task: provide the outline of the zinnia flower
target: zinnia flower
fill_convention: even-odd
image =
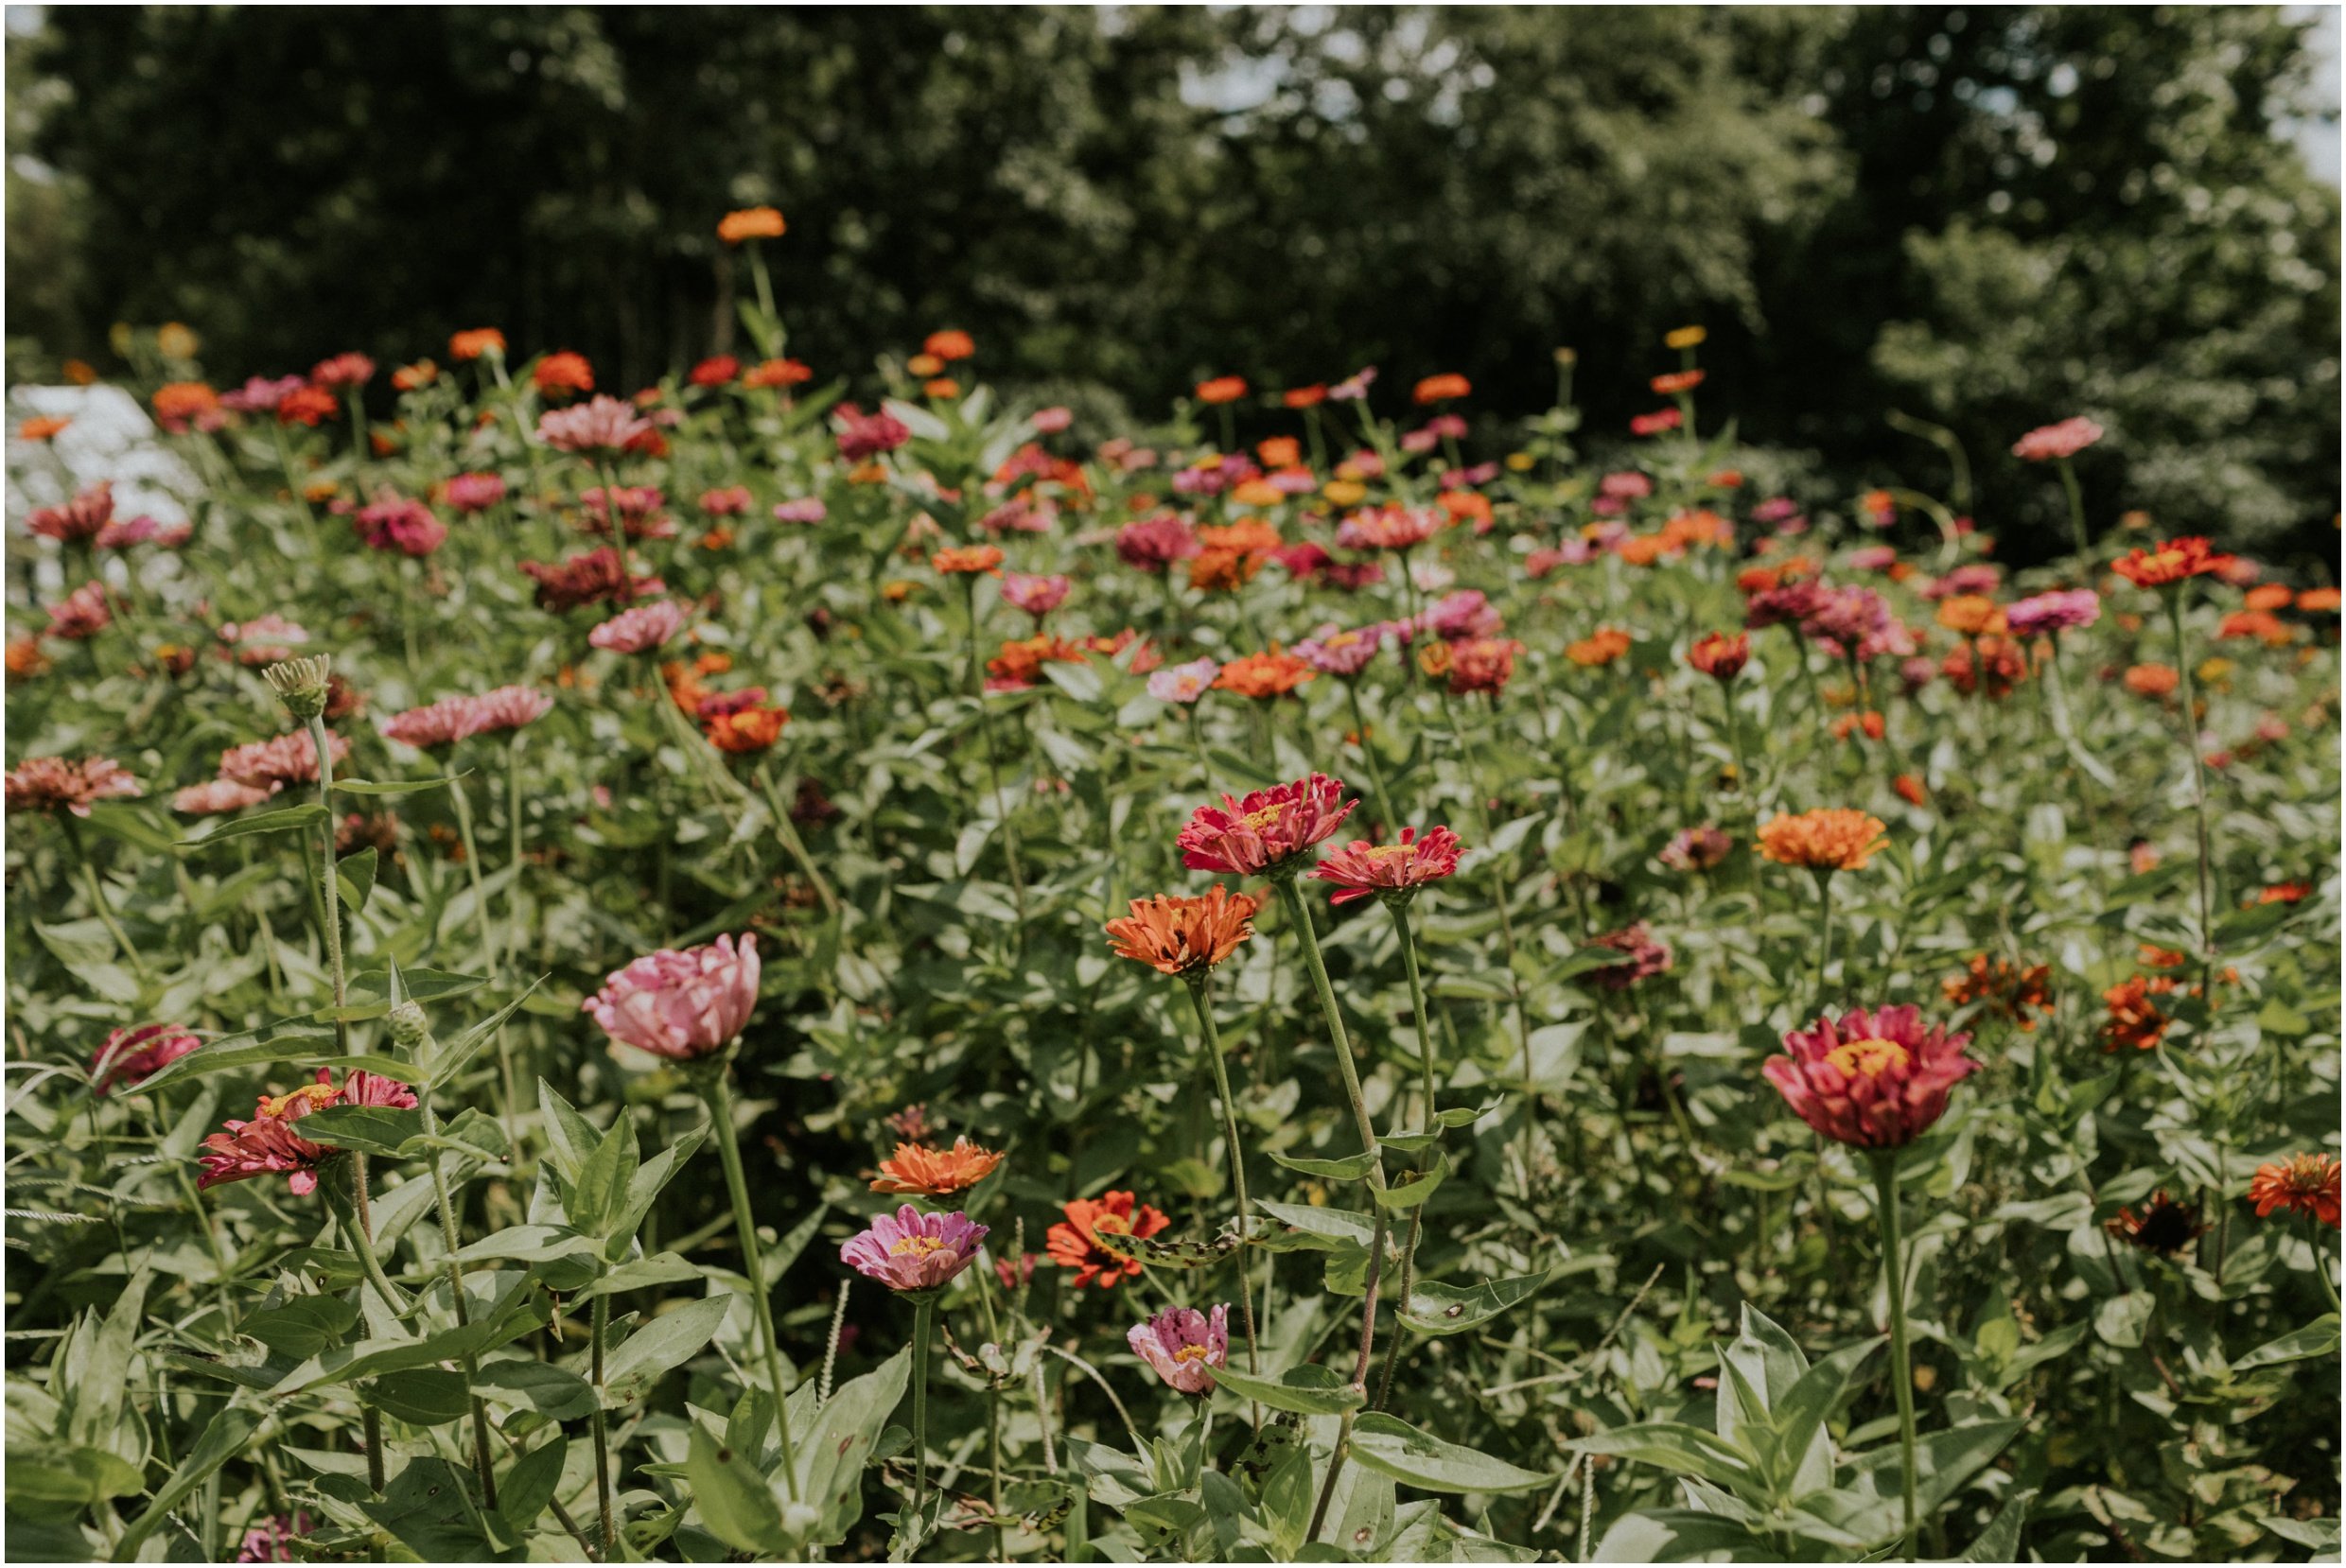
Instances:
[[[1215,688],[1257,700],[1270,700],[1289,693],[1315,677],[1316,671],[1304,659],[1281,651],[1275,645],[1269,652],[1246,655],[1223,665],[1214,683]]]
[[[1917,1008],[1910,1005],[1851,1010],[1838,1019],[1820,1018],[1811,1029],[1785,1035],[1788,1054],[1768,1058],[1761,1070],[1796,1115],[1818,1132],[1853,1148],[1881,1150],[1900,1149],[1927,1131],[1944,1115],[1951,1088],[1981,1065],[1965,1054],[1970,1037],[1934,1025],[1925,1030]]]
[[[2176,983],[2166,976],[2133,976],[2103,992],[2108,1017],[2100,1031],[2105,1054],[2127,1048],[2148,1051],[2158,1045],[2172,1021],[2150,998],[2173,993]]]
[[[2005,607],[2006,627],[2012,635],[2024,637],[2090,626],[2099,618],[2101,604],[2099,596],[2091,589],[2056,590],[2024,599]]]
[[[1162,702],[1184,706],[1194,704],[1215,684],[1220,667],[1212,658],[1200,658],[1182,665],[1166,667],[1151,673],[1147,679],[1147,689],[1150,695]]]
[[[1615,950],[1626,955],[1622,961],[1595,969],[1592,977],[1607,989],[1621,990],[1644,979],[1669,971],[1674,959],[1671,948],[1653,938],[1642,921],[1626,928],[1592,938],[1591,945]]]
[[[468,362],[484,357],[502,359],[506,351],[506,340],[501,330],[492,327],[458,331],[450,336],[448,351],[451,359],[460,362]]]
[[[1599,668],[1619,660],[1630,652],[1632,641],[1628,634],[1617,628],[1603,627],[1588,637],[1567,645],[1566,654],[1572,662],[1584,668]]]
[[[974,1187],[997,1167],[1005,1156],[970,1142],[966,1138],[956,1138],[952,1149],[938,1152],[917,1142],[899,1142],[893,1155],[882,1162],[869,1189],[880,1193],[942,1197]]]
[[[313,367],[310,375],[311,382],[318,387],[334,390],[361,387],[372,378],[376,367],[373,358],[360,353],[345,352],[323,360]]]
[[[946,548],[934,553],[930,562],[931,567],[941,575],[964,574],[969,575],[987,574],[1000,576],[1000,566],[1005,558],[1004,551],[998,547],[990,545]]]
[[[382,733],[389,739],[419,750],[431,751],[451,746],[470,733],[469,698],[453,696],[398,713],[382,723]]]
[[[1250,793],[1241,799],[1223,795],[1223,805],[1199,807],[1176,839],[1189,869],[1240,875],[1292,876],[1305,852],[1331,836],[1358,803],[1343,800],[1343,783],[1316,772],[1305,778]]]
[[[533,373],[534,384],[541,395],[582,395],[594,391],[595,381],[590,362],[583,356],[568,350],[544,356],[536,364]]]
[[[111,758],[101,757],[72,760],[57,758],[30,758],[7,774],[5,779],[5,808],[9,812],[31,810],[53,810],[62,807],[78,818],[90,816],[92,803],[101,799],[139,796],[142,792],[136,780]]]
[[[1426,377],[1418,381],[1412,391],[1412,401],[1421,406],[1464,397],[1470,393],[1471,386],[1466,376],[1454,373],[1445,373]]]
[[[319,775],[318,758],[311,734],[306,729],[229,749],[221,754],[218,775],[254,788],[315,782]],[[329,758],[337,765],[348,756],[349,742],[345,736],[329,732]]]
[[[629,403],[605,395],[598,395],[584,404],[541,413],[537,430],[538,439],[561,451],[581,455],[617,454],[655,429],[650,422],[639,416]]]
[[[1226,1365],[1228,1352],[1227,1305],[1216,1304],[1209,1315],[1190,1308],[1168,1307],[1146,1323],[1132,1326],[1128,1332],[1128,1344],[1171,1388],[1197,1399],[1210,1394],[1216,1385],[1214,1370]]]
[[[352,514],[352,524],[363,543],[371,549],[419,557],[430,554],[445,541],[448,530],[423,502],[386,492],[378,495],[373,502]]]
[[[1013,572],[1005,576],[1001,591],[1003,600],[1014,607],[1028,614],[1039,622],[1065,600],[1072,581],[1064,575],[1040,575]]]
[[[1724,862],[1733,849],[1733,840],[1727,832],[1711,826],[1705,826],[1679,830],[1658,854],[1658,859],[1671,869],[1684,873],[1707,871]]]
[[[975,354],[975,344],[970,334],[958,329],[944,329],[928,334],[923,342],[923,353],[938,360],[949,363],[971,357]]]
[[[1760,828],[1758,847],[1764,858],[1787,865],[1825,871],[1862,869],[1886,843],[1886,825],[1862,810],[1822,808],[1793,815],[1780,812]]]
[[[2324,1154],[2306,1153],[2258,1166],[2247,1193],[2260,1218],[2269,1217],[2276,1210],[2302,1214],[2337,1229],[2341,1225],[2341,1166],[2338,1158]]]
[[[1438,508],[1407,508],[1395,505],[1357,511],[1344,518],[1337,529],[1336,542],[1343,549],[1360,550],[1387,549],[1405,550],[1422,543],[1450,525],[1447,514]]]
[[[1221,405],[1234,402],[1246,395],[1249,384],[1242,376],[1225,375],[1199,382],[1194,390],[1199,402],[1209,405]]]
[[[1336,884],[1330,902],[1334,907],[1374,894],[1389,902],[1407,902],[1423,885],[1450,876],[1456,871],[1462,846],[1457,835],[1445,826],[1436,826],[1419,839],[1415,828],[1402,828],[1397,842],[1381,845],[1358,840],[1330,854],[1314,867],[1308,876]]]
[[[716,235],[727,245],[739,245],[749,239],[780,238],[787,230],[782,213],[770,205],[729,211],[720,219]]]
[[[681,627],[687,616],[685,607],[675,601],[658,600],[625,609],[593,628],[588,634],[589,645],[627,655],[655,651],[664,645]]]
[[[923,1214],[907,1203],[894,1214],[877,1214],[867,1228],[842,1245],[840,1259],[861,1274],[901,1293],[939,1290],[972,1263],[990,1228],[972,1222],[964,1212]]]
[[[1474,638],[1448,644],[1447,682],[1450,695],[1464,695],[1479,692],[1497,697],[1512,678],[1514,657],[1525,646],[1514,638]]]
[[[553,705],[551,696],[526,686],[511,685],[464,700],[467,705],[465,736],[517,730],[544,716]]]
[[[2197,576],[2223,573],[2235,565],[2237,557],[2214,551],[2205,536],[2188,536],[2162,541],[2149,550],[2138,548],[2111,564],[2114,571],[2140,588],[2170,587]]]
[[[1224,962],[1252,933],[1252,918],[1261,909],[1261,898],[1242,892],[1234,893],[1218,884],[1198,898],[1165,895],[1129,901],[1129,915],[1107,921],[1104,928],[1116,955],[1148,964],[1165,975],[1197,976]]]
[[[2069,458],[2101,439],[2105,432],[2102,427],[2088,418],[2076,416],[2056,424],[2032,429],[2017,441],[2012,448],[2013,455],[2025,461],[2040,462]]]
[[[216,779],[181,789],[173,796],[172,810],[190,815],[229,814],[270,799],[281,786],[263,788],[247,785],[229,778]]]
[[[1099,1289],[1112,1289],[1126,1278],[1139,1276],[1144,1268],[1138,1258],[1122,1256],[1099,1246],[1100,1233],[1147,1239],[1164,1229],[1170,1223],[1168,1217],[1149,1205],[1135,1203],[1134,1193],[1111,1191],[1097,1200],[1075,1199],[1063,1205],[1064,1222],[1052,1225],[1046,1238],[1046,1252],[1056,1265],[1077,1269],[1076,1289],[1096,1284]]]
[[[133,1088],[177,1059],[198,1049],[201,1042],[195,1036],[175,1024],[151,1023],[132,1028],[117,1028],[111,1033],[96,1053],[92,1065],[93,1093],[103,1096],[118,1082]]]
[[[591,603],[608,601],[627,601],[637,597],[663,592],[665,585],[657,577],[634,577],[626,570],[615,547],[607,546],[572,557],[557,566],[525,560],[518,568],[538,584],[534,600],[541,609],[561,613]]]
[[[444,493],[447,503],[457,512],[469,514],[481,513],[502,502],[507,493],[507,486],[500,475],[488,472],[471,472],[455,476],[446,482]]]
[[[103,480],[79,494],[63,506],[34,510],[25,519],[26,528],[35,534],[66,543],[93,539],[111,522],[114,508],[111,481]]]
[[[1693,669],[1724,684],[1732,681],[1743,669],[1749,657],[1749,638],[1747,633],[1738,633],[1731,636],[1719,633],[1711,633],[1693,644],[1686,653],[1686,662]]]
[[[93,581],[81,585],[57,603],[45,607],[50,618],[47,635],[62,639],[79,641],[93,637],[112,624],[113,613],[103,583]]]
[[[204,1139],[199,1189],[276,1174],[287,1175],[289,1191],[303,1196],[316,1189],[318,1169],[341,1151],[314,1142],[292,1130],[296,1124],[313,1111],[332,1105],[361,1105],[411,1109],[419,1102],[404,1083],[361,1071],[351,1071],[339,1090],[332,1086],[329,1070],[321,1068],[315,1083],[278,1097],[261,1096],[252,1121],[228,1120],[224,1130]]]
[[[849,462],[859,462],[903,446],[911,438],[910,428],[885,411],[866,416],[851,406],[843,406],[838,412],[835,440],[840,455]]]
[[[254,1563],[293,1562],[299,1560],[290,1542],[295,1539],[309,1535],[313,1527],[311,1517],[306,1510],[297,1510],[293,1515],[273,1515],[245,1532],[234,1561],[240,1564]]]
[[[2050,967],[2042,965],[2022,968],[2003,958],[1981,953],[1972,957],[1965,973],[1942,981],[1942,991],[1950,1004],[1959,1006],[1982,1002],[2024,1031],[2033,1032],[2039,1023],[2035,1012],[2050,1012],[2054,1006],[2048,988]]]
[[[756,1006],[761,967],[753,933],[739,938],[722,934],[711,944],[681,951],[664,949],[641,957],[607,977],[604,987],[581,1005],[614,1039],[669,1060],[691,1061],[723,1050],[743,1033]]]
[[[2173,1256],[2211,1228],[2201,1220],[2197,1207],[2174,1199],[2162,1189],[2156,1192],[2141,1215],[2123,1206],[2103,1227],[2110,1234],[2138,1247],[2159,1255]]]

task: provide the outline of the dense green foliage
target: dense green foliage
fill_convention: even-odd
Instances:
[[[1985,460],[2054,412],[2086,412],[2112,429],[2092,476],[2165,524],[2326,555],[2337,499],[2338,200],[2273,133],[2277,118],[2307,113],[2303,28],[2273,9],[1896,7],[1857,9],[383,9],[365,21],[304,8],[58,8],[10,59],[17,141],[62,176],[59,185],[10,177],[9,305],[19,368],[100,356],[109,322],[183,320],[205,335],[220,375],[284,374],[357,342],[401,357],[437,351],[443,322],[498,323],[526,349],[579,348],[632,386],[723,342],[738,281],[709,232],[714,212],[771,200],[794,224],[774,260],[800,354],[825,373],[864,376],[871,351],[951,323],[979,334],[996,377],[1059,399],[1087,387],[1149,409],[1199,375],[1234,371],[1269,386],[1330,379],[1366,362],[1458,369],[1514,409],[1546,396],[1550,347],[1580,350],[1595,429],[1619,430],[1664,327],[1702,320],[1745,435],[1881,479],[1938,460],[1884,421],[1892,409],[1953,429],[1981,479],[1975,505],[2021,558],[2048,554],[2044,497]]]

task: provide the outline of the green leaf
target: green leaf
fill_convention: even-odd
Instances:
[[[1778,1562],[1786,1559],[1780,1543],[1754,1534],[1729,1517],[1682,1508],[1636,1512],[1617,1521],[1600,1541],[1592,1560],[1599,1562],[1688,1562],[1719,1561]]]
[[[148,1507],[132,1522],[114,1549],[113,1562],[135,1561],[147,1538],[170,1519],[173,1510],[224,1465],[242,1451],[265,1420],[258,1411],[233,1402],[220,1409],[202,1429],[192,1449],[157,1491]]]
[[[1389,1211],[1405,1211],[1422,1205],[1446,1178],[1450,1169],[1446,1157],[1437,1153],[1431,1166],[1422,1173],[1406,1171],[1399,1182],[1382,1189],[1372,1189],[1371,1197],[1379,1206]]]
[[[179,847],[199,848],[226,840],[260,834],[303,830],[316,828],[326,820],[327,813],[324,805],[314,802],[261,812],[242,815],[223,821],[201,836],[185,838],[179,841]]]
[[[909,1382],[912,1355],[907,1346],[873,1370],[842,1385],[815,1414],[802,1435],[795,1414],[792,1422],[799,1472],[799,1499],[818,1509],[818,1520],[806,1541],[811,1545],[832,1546],[843,1542],[861,1517],[864,1470],[870,1461],[887,1420],[902,1402]]]
[[[2021,1561],[2021,1538],[2030,1504],[2038,1494],[2033,1489],[2016,1494],[2000,1509],[1988,1525],[1954,1561],[1971,1563],[2005,1563]]]
[[[709,1532],[732,1548],[760,1558],[789,1555],[791,1546],[773,1490],[745,1456],[723,1446],[696,1421],[692,1427],[684,1471],[692,1503]]]
[[[1465,1290],[1428,1281],[1413,1286],[1407,1306],[1399,1313],[1400,1321],[1418,1333],[1437,1336],[1464,1333],[1479,1327],[1534,1294],[1548,1281],[1548,1271],[1484,1282]]]
[[[469,775],[468,770],[464,773],[423,779],[384,781],[336,778],[331,786],[335,792],[376,797],[396,797],[440,789],[449,784],[452,778],[460,779]]]
[[[1570,1442],[1573,1451],[1628,1458],[1739,1490],[1749,1485],[1754,1476],[1745,1455],[1711,1432],[1685,1423],[1656,1421],[1618,1428]]]
[[[355,914],[362,909],[376,883],[377,871],[378,852],[375,846],[369,845],[337,862],[337,881],[346,915]]]
[[[1530,1490],[1553,1480],[1551,1474],[1529,1471],[1482,1453],[1436,1438],[1384,1412],[1370,1412],[1355,1419],[1352,1456],[1364,1467],[1404,1484],[1440,1492],[1510,1492]]]
[[[1366,1249],[1372,1243],[1375,1222],[1371,1214],[1305,1205],[1291,1205],[1257,1199],[1255,1207],[1289,1229],[1286,1232],[1263,1237],[1255,1244],[1276,1250],[1314,1249],[1330,1250],[1350,1244]]]
[[[2232,1364],[2232,1370],[2238,1372],[2336,1354],[2339,1345],[2340,1315],[2332,1312],[2250,1350]],[[2317,1259],[2319,1266],[2327,1266],[2326,1262]]]
[[[456,1420],[466,1415],[469,1405],[463,1374],[432,1368],[395,1371],[371,1381],[367,1395],[376,1404],[394,1417],[419,1426],[434,1426]]]
[[[1275,1379],[1250,1376],[1227,1367],[1216,1369],[1216,1385],[1242,1400],[1257,1402],[1270,1408],[1308,1416],[1337,1415],[1360,1408],[1367,1402],[1364,1391],[1352,1385],[1331,1368],[1309,1363],[1295,1367]]]
[[[323,1107],[300,1119],[302,1136],[321,1144],[394,1159],[401,1158],[404,1146],[423,1134],[421,1109],[362,1105],[341,1105]]]
[[[438,1456],[412,1456],[391,1482],[381,1501],[361,1501],[358,1507],[423,1561],[430,1562],[486,1561],[501,1556],[489,1534],[489,1523],[472,1490],[473,1481],[468,1472]]]
[[[1774,1401],[1770,1420],[1776,1431],[1778,1464],[1771,1477],[1794,1498],[1831,1487],[1834,1470],[1830,1437],[1824,1428],[1827,1420],[1854,1385],[1859,1371],[1884,1341],[1878,1337],[1838,1350],[1812,1366],[1787,1392]]]
[[[1270,1157],[1276,1164],[1305,1175],[1336,1181],[1355,1181],[1364,1179],[1376,1161],[1376,1155],[1367,1151],[1338,1159],[1323,1159],[1287,1156],[1274,1151]]]
[[[709,1342],[735,1298],[729,1294],[701,1299],[652,1318],[614,1350],[606,1361],[604,1385],[605,1407],[614,1409],[644,1396],[664,1373],[698,1353]]]
[[[311,1357],[341,1342],[358,1321],[358,1305],[338,1296],[297,1296],[278,1306],[251,1314],[238,1326],[239,1331],[252,1335],[272,1350],[294,1359]]]
[[[533,1411],[553,1421],[575,1420],[592,1414],[595,1402],[593,1385],[582,1375],[561,1367],[533,1359],[519,1358],[480,1363],[473,1385],[485,1402],[494,1407]]]
[[[528,1532],[558,1491],[567,1455],[567,1439],[557,1431],[551,1440],[517,1458],[499,1484],[499,1510],[508,1528],[517,1535]]]

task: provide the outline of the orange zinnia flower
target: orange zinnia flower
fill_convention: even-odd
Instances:
[[[1779,863],[1824,871],[1863,869],[1886,842],[1886,826],[1865,811],[1844,809],[1819,809],[1793,815],[1780,812],[1760,828],[1758,846],[1763,857]]]
[[[1225,375],[1205,380],[1196,385],[1195,393],[1200,402],[1210,405],[1219,405],[1233,403],[1245,396],[1248,391],[1248,383],[1242,376]]]
[[[747,754],[767,750],[777,742],[790,715],[779,707],[750,707],[735,711],[723,711],[703,716],[704,733],[714,747],[729,754]]]
[[[1573,663],[1589,668],[1602,667],[1620,658],[1629,653],[1633,642],[1628,634],[1617,628],[1603,627],[1587,638],[1571,643],[1566,649],[1567,655]]]
[[[2151,549],[2135,549],[2112,564],[2112,569],[2139,587],[2157,588],[2177,584],[2192,577],[2222,573],[2234,564],[2236,557],[2212,550],[2206,537],[2191,536],[2162,541]]]
[[[973,357],[975,350],[974,341],[968,332],[957,329],[944,329],[928,335],[923,343],[923,354],[947,363]]]
[[[1657,375],[1652,378],[1651,387],[1654,394],[1669,396],[1690,391],[1702,384],[1706,374],[1701,369],[1691,369]]]
[[[1919,808],[1926,805],[1928,798],[1927,790],[1919,778],[1910,774],[1900,774],[1893,779],[1893,789],[1911,805]]]
[[[2172,693],[2180,684],[2180,674],[2172,666],[2154,663],[2132,666],[2124,672],[2124,683],[2128,690],[2137,695],[2151,698],[2162,698]]]
[[[1120,1257],[1098,1245],[1100,1233],[1146,1239],[1167,1228],[1169,1218],[1149,1205],[1136,1204],[1134,1193],[1111,1191],[1097,1200],[1077,1199],[1062,1206],[1066,1221],[1050,1227],[1045,1246],[1054,1264],[1078,1269],[1075,1288],[1094,1284],[1101,1289],[1112,1289],[1127,1277],[1137,1277],[1144,1267],[1136,1258]]]
[[[2105,1052],[2114,1052],[2126,1046],[2146,1051],[2158,1045],[2171,1021],[2149,998],[2172,994],[2176,982],[2164,976],[2135,976],[2103,992],[2109,1017],[2102,1029]]]
[[[449,343],[449,353],[452,359],[461,362],[469,362],[485,357],[502,358],[506,351],[506,340],[499,329],[489,327],[458,331],[452,335]]]
[[[769,205],[727,212],[717,226],[717,236],[727,245],[738,245],[752,238],[779,238],[786,233],[786,225],[782,213]]]
[[[932,568],[940,574],[988,574],[1000,576],[1000,566],[1006,555],[1000,548],[989,545],[944,549],[933,554],[930,562]]]
[[[2285,646],[2294,639],[2294,629],[2268,611],[2258,608],[2228,613],[2221,621],[2217,635],[2219,639],[2253,638],[2272,647]]]
[[[1691,668],[1723,683],[1732,681],[1745,666],[1749,655],[1749,634],[1739,633],[1731,636],[1713,632],[1694,643],[1686,655],[1686,661]]]
[[[1275,644],[1269,652],[1247,655],[1223,665],[1214,684],[1214,688],[1229,690],[1246,697],[1267,700],[1284,695],[1314,678],[1316,671],[1299,656],[1283,652]]]
[[[2005,618],[2003,609],[1991,599],[1985,595],[1956,594],[1940,601],[1935,617],[1939,625],[1961,635],[1971,636],[2001,634],[2005,631]]]
[[[914,1142],[899,1142],[892,1157],[883,1161],[869,1187],[874,1192],[940,1198],[973,1187],[998,1166],[1004,1156],[970,1142],[966,1138],[957,1137],[952,1149],[940,1152]]]
[[[2304,1214],[2336,1229],[2341,1223],[2341,1163],[2336,1156],[2307,1153],[2259,1166],[2247,1192],[2261,1219],[2279,1210]]]
[[[2288,608],[2298,595],[2285,584],[2269,584],[2251,587],[2244,596],[2244,607],[2250,610],[2275,611]]]
[[[1444,373],[1423,378],[1416,383],[1412,394],[1413,403],[1422,406],[1464,397],[1471,392],[1471,384],[1464,375],[1454,373]]]
[[[1291,409],[1300,409],[1315,407],[1325,401],[1328,390],[1324,384],[1314,384],[1309,386],[1288,390],[1283,395],[1283,405]]]
[[[37,416],[25,421],[18,427],[17,434],[20,439],[29,442],[48,441],[67,428],[71,423],[70,418],[52,416]]]
[[[766,359],[749,370],[743,375],[743,386],[752,388],[778,388],[805,383],[813,378],[813,369],[800,361],[790,358]]]
[[[2050,967],[2041,965],[2022,969],[2005,959],[1983,954],[1973,956],[1965,974],[1945,979],[1941,987],[1950,1004],[1987,1003],[2023,1031],[2034,1032],[2038,1022],[2033,1012],[2050,1012],[2053,1004],[2047,986]]]
[[[2338,589],[2326,587],[2308,590],[2299,595],[2296,601],[2297,610],[2308,613],[2337,613],[2340,610],[2341,597]]]
[[[1130,915],[1107,921],[1104,928],[1116,955],[1149,964],[1164,975],[1198,977],[1226,960],[1252,932],[1251,920],[1263,905],[1260,897],[1217,885],[1200,897],[1166,895],[1129,901]]]

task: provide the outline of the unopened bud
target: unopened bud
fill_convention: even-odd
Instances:
[[[390,1009],[387,1019],[389,1032],[394,1044],[404,1051],[411,1051],[429,1037],[428,1018],[423,1008],[415,1002],[406,1001]]]
[[[274,664],[264,671],[264,676],[296,722],[306,723],[323,716],[330,695],[330,660],[322,654]]]

